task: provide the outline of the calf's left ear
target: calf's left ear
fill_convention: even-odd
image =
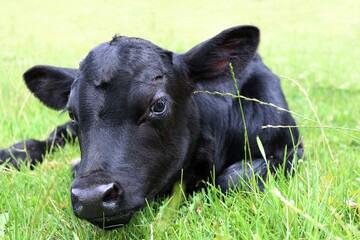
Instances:
[[[195,81],[213,80],[222,77],[226,74],[230,75],[230,71],[229,64],[231,63],[236,75],[242,72],[252,59],[256,53],[259,44],[260,34],[259,29],[253,26],[238,26],[225,30],[214,37],[196,46],[184,54],[180,55],[186,66],[191,79]]]
[[[38,65],[31,68],[24,73],[23,77],[26,84],[30,91],[43,103],[47,106],[53,109],[58,110],[64,109],[68,101],[69,96],[72,84],[75,79],[75,76],[77,72],[77,69],[66,68],[62,68],[44,65]]]

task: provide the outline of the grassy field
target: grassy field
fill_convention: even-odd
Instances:
[[[64,122],[66,117],[41,105],[27,90],[21,78],[23,71],[36,64],[45,64],[77,68],[79,62],[90,49],[99,43],[110,40],[114,33],[145,38],[165,48],[178,52],[183,52],[200,42],[231,26],[243,24],[255,24],[262,30],[262,39],[259,51],[267,65],[282,78],[282,85],[290,107],[294,111],[304,139],[307,159],[299,164],[298,172],[290,179],[283,178],[269,179],[266,190],[262,193],[254,191],[247,192],[235,191],[223,197],[211,183],[207,189],[180,200],[180,205],[175,201],[169,202],[169,198],[150,203],[148,208],[138,213],[128,226],[112,231],[104,231],[76,218],[72,213],[69,195],[71,180],[70,161],[79,156],[78,146],[69,146],[47,157],[44,163],[31,172],[25,165],[20,171],[7,171],[0,169],[0,239],[348,239],[360,239],[360,51],[360,1],[287,1],[283,0],[265,1],[148,1],[114,1],[110,0],[84,1],[54,1],[24,0],[10,1],[0,0],[0,149],[22,139],[29,138],[44,139],[54,127]]]

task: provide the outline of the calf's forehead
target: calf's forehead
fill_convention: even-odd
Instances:
[[[149,71],[152,69],[162,71],[166,70],[163,62],[164,50],[148,41],[142,39],[123,37],[116,37],[112,41],[101,44],[90,51],[90,52],[80,64],[80,70],[88,83],[98,86],[104,83],[108,83],[115,78],[117,75],[130,77],[135,75],[145,69]]]

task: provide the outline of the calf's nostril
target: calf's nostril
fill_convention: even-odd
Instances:
[[[107,188],[105,192],[104,190],[103,198],[103,202],[106,203],[112,203],[118,201],[121,193],[121,191],[117,185],[113,183],[112,182],[111,186],[107,185],[109,186],[108,189]]]
[[[83,207],[80,201],[79,200],[78,195],[74,194],[74,191],[72,191],[71,194],[71,200],[74,212],[75,212],[76,215],[77,213],[82,211]]]

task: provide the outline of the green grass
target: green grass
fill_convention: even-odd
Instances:
[[[26,69],[36,64],[76,67],[84,55],[97,44],[109,40],[115,33],[146,38],[163,47],[178,52],[183,52],[228,27],[241,24],[253,24],[259,26],[262,32],[262,39],[259,51],[267,65],[282,78],[282,85],[290,107],[294,111],[304,139],[307,159],[299,164],[298,172],[290,179],[279,176],[275,180],[270,178],[264,193],[235,191],[224,196],[211,184],[205,189],[180,200],[178,195],[171,203],[168,198],[149,203],[149,207],[137,213],[129,225],[114,231],[104,231],[76,218],[72,212],[69,197],[69,187],[71,183],[70,161],[79,156],[78,146],[69,146],[47,157],[44,163],[31,172],[25,165],[20,171],[0,171],[0,238],[9,239],[337,239],[360,239],[360,85],[360,32],[360,1],[304,1],[298,2],[281,0],[271,1],[130,1],[68,1],[0,1],[0,147],[6,147],[17,141],[27,138],[44,139],[56,125],[63,123],[67,117],[44,107],[29,93],[22,81],[21,76]],[[291,79],[300,84],[302,88],[293,83]]]

